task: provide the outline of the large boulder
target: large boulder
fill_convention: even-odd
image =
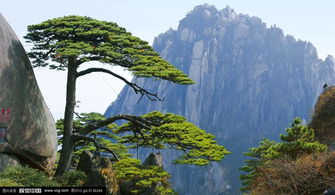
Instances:
[[[57,145],[57,137],[54,119],[46,105],[36,81],[30,62],[22,45],[4,17],[0,13],[0,105],[0,162],[6,162],[2,160],[10,158],[13,160],[7,160],[8,164],[0,164],[0,170],[12,162],[17,162],[17,157],[22,164],[29,164],[41,169],[50,170],[53,166],[55,161]],[[7,155],[11,154],[15,156]]]

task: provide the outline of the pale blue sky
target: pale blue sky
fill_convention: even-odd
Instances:
[[[154,37],[167,30],[171,27],[176,29],[179,21],[191,10],[197,5],[207,3],[214,5],[219,9],[222,9],[228,5],[238,13],[248,14],[252,16],[258,16],[269,26],[274,24],[283,29],[285,34],[289,34],[293,35],[298,39],[309,41],[313,43],[317,49],[320,57],[324,58],[329,54],[335,55],[335,0],[329,0],[222,0],[115,0],[59,0],[55,1],[39,0],[32,0],[28,1],[20,0],[2,0],[0,7],[0,11],[6,18],[20,39],[26,34],[26,25],[38,23],[44,20],[65,15],[84,15],[103,20],[113,21],[124,27],[135,35],[151,43]],[[87,79],[79,81],[78,88],[78,98],[81,102],[79,111],[93,111],[104,112],[106,108],[115,98],[117,93],[122,87],[121,83],[109,78],[96,74]],[[46,101],[56,119],[60,118],[63,114],[65,94],[65,73],[37,69],[35,71],[37,79]],[[23,43],[28,50],[29,45]],[[108,94],[104,93],[108,89]]]

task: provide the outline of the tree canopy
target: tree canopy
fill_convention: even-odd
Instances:
[[[156,111],[140,116],[130,115],[121,115],[114,117],[115,121],[128,118],[131,121],[119,126],[116,125],[110,120],[114,118],[105,119],[100,113],[81,113],[74,121],[74,126],[75,132],[73,136],[76,141],[76,145],[77,149],[74,160],[79,159],[79,155],[83,150],[105,152],[113,152],[114,160],[118,160],[124,158],[129,157],[126,148],[135,148],[144,147],[160,149],[173,149],[183,152],[174,162],[178,164],[184,164],[205,165],[212,161],[220,161],[225,155],[230,153],[222,146],[217,144],[213,135],[208,133],[191,123],[181,116],[169,113],[163,114]],[[57,126],[60,136],[63,131],[63,120],[57,120]],[[83,131],[91,137],[86,137],[80,134]],[[114,140],[114,142],[109,141]]]
[[[34,45],[31,51],[28,55],[32,58],[34,67],[47,66],[52,69],[63,70],[70,65],[73,66],[78,66],[83,63],[89,61],[97,61],[114,65],[121,66],[130,71],[135,75],[141,77],[154,77],[163,79],[182,84],[192,84],[193,82],[190,78],[165,60],[160,57],[152,48],[148,43],[132,35],[123,28],[112,22],[100,21],[89,17],[75,16],[66,16],[45,21],[39,24],[28,26],[28,32],[25,38]],[[79,73],[78,77],[93,72],[104,71],[101,69],[91,69],[88,71]],[[73,62],[70,61],[72,58]]]
[[[214,139],[215,138],[212,134],[206,133],[206,131],[187,121],[184,117],[169,113],[165,114],[155,111],[141,116],[144,120],[145,126],[130,122],[129,122],[118,128],[115,132],[118,134],[122,134],[131,132],[132,134],[121,136],[119,142],[130,144],[130,147],[134,148],[141,147],[150,147],[159,149],[163,149],[167,148],[182,151],[182,155],[175,159],[175,163],[182,164],[186,164],[205,165],[209,163],[209,161],[220,161],[224,156],[230,153],[222,146],[218,145]]]
[[[152,77],[166,80],[181,84],[191,84],[194,82],[184,73],[159,56],[148,43],[132,35],[123,28],[112,22],[100,21],[89,17],[75,16],[66,16],[48,20],[38,24],[28,26],[28,32],[25,38],[34,45],[28,55],[33,61],[33,67],[47,67],[58,70],[67,70],[67,78],[66,101],[64,117],[63,145],[58,167],[57,168],[56,175],[60,176],[69,168],[75,144],[73,138],[73,125],[74,111],[76,103],[76,84],[77,78],[96,72],[103,72],[121,80],[131,87],[135,92],[147,97],[151,100],[163,100],[156,94],[148,91],[135,83],[131,82],[114,72],[108,69],[99,67],[87,68],[78,72],[79,66],[88,61],[96,61],[113,66],[120,66],[130,71],[137,77]]]
[[[72,164],[77,163],[81,154],[84,150],[89,151],[98,156],[103,155],[110,156],[110,160],[114,162],[113,167],[119,182],[133,182],[132,192],[141,191],[142,187],[149,187],[156,182],[160,182],[163,184],[159,189],[160,193],[165,194],[170,194],[171,190],[166,180],[171,176],[160,167],[154,166],[147,166],[141,165],[140,160],[131,158],[132,155],[127,152],[127,148],[136,148],[143,147],[161,149],[174,149],[182,152],[174,162],[180,164],[206,165],[211,161],[220,161],[225,155],[229,153],[223,146],[218,145],[214,139],[215,137],[189,122],[183,117],[169,113],[165,114],[155,111],[141,116],[129,115],[119,115],[107,119],[99,113],[87,113],[77,114],[76,120],[74,120],[74,126],[75,132],[73,136],[75,143],[74,157],[72,159]],[[59,135],[63,134],[63,120],[57,120],[57,127],[59,131]],[[129,122],[119,126],[113,123],[115,120],[127,119]],[[60,144],[62,143],[62,139],[60,139]]]

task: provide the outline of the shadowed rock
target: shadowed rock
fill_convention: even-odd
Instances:
[[[154,154],[155,153],[151,153],[146,159],[143,164],[145,166],[154,166],[163,167],[163,163],[162,156],[160,153]]]
[[[99,158],[101,157],[94,157],[93,154],[88,151],[83,151],[80,158],[77,168],[77,170],[82,171],[88,176],[86,181],[85,186],[92,187],[105,187],[106,189],[106,194],[119,194],[119,189],[118,182],[116,177],[116,173],[113,169],[111,161],[107,158],[105,157]]]
[[[93,164],[93,155],[89,152],[85,150],[86,151],[83,151],[80,157],[80,159],[77,166],[77,170],[85,172],[86,175],[89,175],[91,171]]]
[[[19,40],[3,16],[0,13],[0,105],[0,161],[4,158],[12,158],[4,153],[12,154],[20,159],[25,164],[27,163],[41,169],[51,169],[55,161],[57,145],[57,138],[54,120],[50,112],[45,103],[36,81],[30,62]],[[5,165],[2,163],[0,169],[3,169]],[[7,162],[11,165],[11,160]]]

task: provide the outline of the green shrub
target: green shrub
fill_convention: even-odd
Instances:
[[[82,186],[86,182],[87,178],[84,172],[80,171],[71,171],[67,172],[61,177],[55,180],[51,180],[46,174],[47,173],[25,166],[26,167],[20,166],[10,166],[0,173],[0,186],[4,187],[17,186],[25,186],[29,187],[40,186],[47,186],[51,187],[62,186],[72,187]]]
[[[52,181],[44,172],[28,167],[18,166],[12,167],[14,166],[11,166],[7,168],[2,172],[0,172],[0,181],[2,186],[12,186],[10,185],[17,186],[27,186],[31,187],[36,186],[59,186],[58,182]]]
[[[17,183],[9,179],[5,178],[0,178],[0,187],[10,187],[19,186]]]
[[[61,177],[57,179],[61,186],[75,187],[82,186],[84,185],[87,179],[87,175],[82,171],[71,171],[64,173]]]
[[[126,159],[122,159],[114,164],[114,168],[116,172],[116,176],[118,180],[122,183],[129,183],[133,184],[131,187],[127,186],[128,190],[129,190],[128,194],[137,194],[145,192],[149,188],[156,183],[160,182],[161,186],[158,189],[159,193],[163,195],[168,194],[173,194],[173,191],[169,185],[168,179],[170,178],[170,175],[160,167],[154,166],[145,166],[141,165],[141,160],[132,158],[128,158]]]

